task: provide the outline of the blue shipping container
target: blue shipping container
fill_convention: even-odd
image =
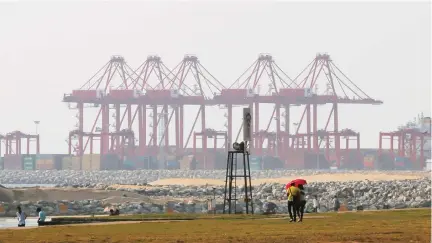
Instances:
[[[179,161],[167,161],[167,165],[166,163],[167,169],[178,169],[180,168],[180,164]]]

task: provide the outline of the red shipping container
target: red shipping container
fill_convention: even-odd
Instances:
[[[21,170],[23,169],[22,165],[22,156],[20,155],[5,155],[4,160],[4,170]]]
[[[146,91],[146,95],[148,98],[155,99],[162,99],[171,98],[171,91],[169,90],[148,90]]]
[[[242,97],[246,97],[247,93],[247,90],[245,89],[223,89],[221,92],[221,96],[227,98],[231,97],[235,98]]]
[[[73,90],[72,92],[72,96],[83,99],[96,99],[97,97],[97,90]]]
[[[135,92],[134,90],[110,90],[109,96],[112,98],[117,99],[130,99],[134,98]]]

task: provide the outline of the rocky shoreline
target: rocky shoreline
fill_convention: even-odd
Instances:
[[[115,188],[103,183],[88,186],[97,189],[106,191],[117,190],[115,191],[133,192],[155,201],[137,202],[129,202],[126,194],[123,203],[110,203],[104,200],[56,201],[51,202],[43,201],[33,202],[27,201],[15,202],[4,205],[6,210],[5,216],[15,216],[15,206],[20,205],[31,215],[35,214],[36,207],[42,206],[48,215],[78,215],[103,214],[106,207],[112,207],[119,208],[122,214],[157,213],[163,213],[170,209],[180,213],[208,213],[207,200],[215,196],[217,204],[217,213],[222,213],[224,188],[220,186],[182,186],[178,185],[160,186],[148,186],[144,188]],[[359,181],[337,182],[312,182],[307,185],[307,192],[309,199],[307,203],[306,210],[311,212],[312,206],[311,196],[317,195],[321,206],[320,212],[327,212],[332,204],[332,199],[336,196],[347,210],[354,210],[361,205],[365,210],[374,210],[386,208],[393,209],[431,207],[431,180],[429,176],[420,179],[392,181]],[[286,197],[284,189],[285,185],[276,183],[264,183],[253,188],[255,213],[262,213],[264,202],[274,202],[278,207],[277,212],[282,213],[287,212]],[[59,211],[59,204],[67,205],[67,212]],[[244,203],[239,203],[237,211],[244,211]],[[241,196],[242,188],[238,192]]]
[[[38,171],[8,170],[0,170],[0,184],[51,184],[63,187],[68,186],[94,188],[97,184],[104,184],[108,185],[117,184],[123,184],[132,185],[150,183],[158,180],[172,178],[214,179],[225,180],[226,170],[136,170],[132,171],[128,170],[122,171],[84,171],[62,170]],[[296,170],[267,170],[265,171],[251,171],[251,175],[253,179],[261,179],[291,177],[298,177],[325,174],[360,174],[368,175],[374,171],[335,171]],[[380,173],[400,175],[414,175],[426,172],[412,171],[379,171]]]

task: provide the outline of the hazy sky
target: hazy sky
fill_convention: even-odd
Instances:
[[[209,71],[223,83],[228,86],[256,59],[259,53],[271,53],[279,66],[291,77],[295,77],[319,52],[327,52],[342,71],[370,96],[384,101],[384,106],[361,105],[345,105],[340,107],[340,128],[351,128],[362,133],[361,147],[378,147],[378,133],[395,129],[421,112],[430,115],[431,105],[431,9],[428,3],[310,3],[274,2],[170,2],[166,1],[144,2],[122,2],[31,2],[0,3],[0,101],[1,119],[0,134],[16,130],[32,133],[36,130],[33,120],[41,120],[39,130],[42,140],[41,153],[67,153],[66,138],[69,130],[74,129],[76,111],[72,111],[62,102],[63,94],[79,88],[113,55],[123,55],[131,67],[137,67],[151,54],[160,55],[167,67],[173,67],[182,59],[184,54],[195,54]],[[224,111],[214,113],[213,119],[207,119],[208,127],[223,129]],[[265,127],[272,110],[272,106],[262,107],[261,127]],[[186,130],[190,127],[195,116],[194,109],[187,108]],[[328,109],[320,107],[320,124],[326,123]],[[301,116],[299,109],[294,111],[292,123]],[[87,112],[86,126],[90,127],[92,112]]]

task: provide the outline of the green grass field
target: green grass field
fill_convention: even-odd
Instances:
[[[124,224],[92,225],[78,225],[56,226],[14,230],[0,230],[0,243],[22,243],[27,242],[31,243],[54,242],[60,243],[93,242],[165,242],[185,243],[196,242],[213,242],[217,243],[228,242],[269,243],[304,242],[319,242],[323,243],[338,242],[423,242],[430,242],[431,236],[431,209],[419,209],[417,210],[402,210],[371,212],[308,214],[302,223],[289,223],[286,219],[276,218],[268,218],[261,216],[252,219],[237,216],[225,217],[218,216],[213,219],[207,216],[188,221],[158,222],[143,222]],[[140,217],[134,216],[138,221]]]

